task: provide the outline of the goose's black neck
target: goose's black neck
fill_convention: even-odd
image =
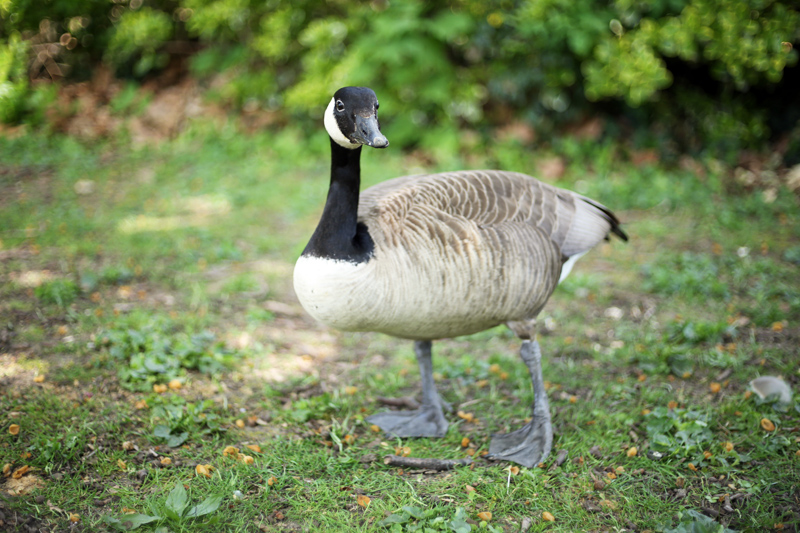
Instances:
[[[324,209],[319,223],[302,255],[350,261],[356,263],[367,262],[372,255],[374,246],[366,226],[357,221],[360,181],[360,164],[361,146],[354,149],[344,148],[331,139],[331,181]]]

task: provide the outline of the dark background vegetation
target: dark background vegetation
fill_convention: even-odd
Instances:
[[[103,104],[111,102],[116,113],[133,112],[134,87],[163,88],[191,78],[200,82],[201,91],[229,110],[270,117],[256,123],[278,126],[291,121],[307,131],[316,126],[316,110],[334,88],[347,84],[372,86],[387,110],[393,110],[393,142],[403,146],[473,147],[502,134],[517,136],[524,142],[545,142],[555,134],[573,131],[600,117],[594,133],[626,139],[635,149],[655,148],[666,161],[681,153],[709,153],[735,164],[746,151],[776,150],[786,167],[800,162],[800,98],[796,97],[800,71],[797,66],[800,20],[796,3],[783,1],[669,0],[583,0],[422,2],[418,0],[355,2],[304,0],[296,2],[241,0],[50,0],[6,0],[0,7],[0,121],[64,127],[65,120],[83,111],[68,98],[58,96],[60,84],[87,81],[109,73],[127,82],[109,91],[93,86]]]

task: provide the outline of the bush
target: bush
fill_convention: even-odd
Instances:
[[[225,83],[215,83],[217,96],[237,106],[280,108],[300,118],[316,114],[334,89],[346,84],[364,84],[375,88],[386,108],[410,110],[394,114],[393,141],[405,146],[435,138],[438,145],[458,143],[458,127],[501,126],[513,120],[525,120],[541,131],[603,111],[628,116],[633,124],[648,125],[656,121],[683,138],[685,148],[708,146],[728,153],[766,141],[772,133],[770,120],[779,114],[790,119],[780,128],[791,129],[800,117],[800,106],[795,102],[776,110],[761,94],[779,85],[786,70],[797,63],[800,15],[794,4],[784,1],[756,0],[729,2],[722,0],[620,0],[597,2],[590,0],[528,0],[513,4],[457,0],[446,4],[409,0],[339,3],[312,0],[260,2],[253,0],[167,0],[107,2],[103,0],[49,3],[10,0],[0,6],[1,29],[6,38],[0,54],[1,62],[20,66],[25,42],[53,42],[49,50],[79,78],[102,58],[119,72],[139,77],[164,67],[168,58],[167,44],[171,39],[196,41],[206,46],[194,59],[193,72],[215,75],[226,69]],[[3,96],[0,120],[19,121],[25,81],[18,68],[0,80],[8,96]]]

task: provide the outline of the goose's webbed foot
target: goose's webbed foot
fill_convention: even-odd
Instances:
[[[550,452],[552,445],[552,427],[549,417],[542,419],[536,418],[515,431],[505,434],[495,434],[490,443],[488,459],[493,460],[501,460],[510,461],[521,465],[530,468],[542,462]]]
[[[388,434],[399,437],[444,437],[447,431],[448,424],[444,417],[442,406],[444,405],[450,410],[450,405],[440,399],[433,381],[431,346],[431,341],[415,341],[415,349],[421,377],[422,389],[422,403],[419,409],[408,411],[390,411],[376,414],[368,417],[367,421],[378,426]]]
[[[544,387],[541,366],[541,354],[538,342],[525,340],[522,345],[520,355],[528,367],[531,375],[534,392],[534,400],[532,420],[521,428],[508,434],[498,434],[494,435],[489,448],[489,459],[511,461],[530,468],[545,460],[552,447],[553,433],[549,409],[549,403]]]
[[[420,409],[409,411],[388,411],[369,416],[367,421],[378,426],[389,435],[405,438],[410,437],[444,437],[448,428],[448,423],[445,419],[441,409],[431,405],[427,406],[423,405]]]

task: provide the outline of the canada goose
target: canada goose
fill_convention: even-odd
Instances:
[[[515,432],[493,436],[489,458],[512,461],[530,467],[542,461],[551,450],[552,434],[548,402],[542,379],[540,350],[534,334],[535,319],[559,282],[568,274],[575,260],[612,233],[627,241],[616,217],[602,205],[580,195],[548,185],[524,174],[498,171],[465,171],[401,177],[380,183],[359,194],[361,145],[383,148],[390,144],[379,128],[377,98],[370,88],[346,87],[336,91],[325,112],[324,123],[331,140],[331,182],[321,219],[294,269],[294,288],[301,304],[311,316],[332,327],[348,331],[373,331],[413,340],[422,380],[422,405],[417,411],[379,413],[367,419],[390,434],[402,437],[444,437],[448,426],[433,379],[430,341],[478,332],[505,323],[522,339],[521,356],[531,373],[534,390],[533,420]]]

